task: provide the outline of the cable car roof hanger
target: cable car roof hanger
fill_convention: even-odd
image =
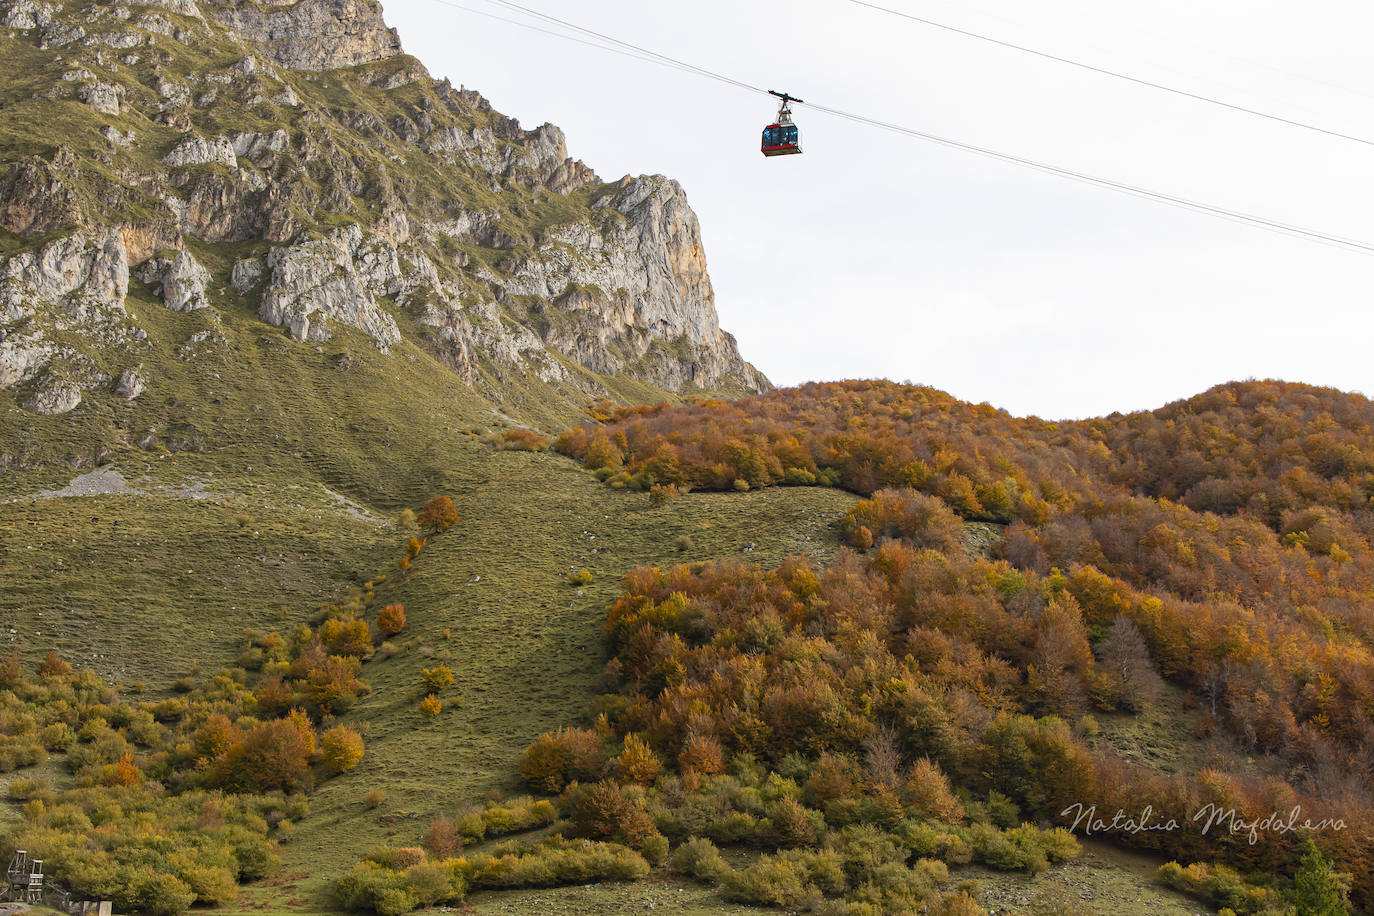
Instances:
[[[799,132],[792,119],[790,103],[795,102],[804,104],[804,100],[791,96],[786,93],[769,90],[770,94],[782,100],[775,122],[765,127],[762,137],[761,152],[767,157],[798,154],[802,153]]]

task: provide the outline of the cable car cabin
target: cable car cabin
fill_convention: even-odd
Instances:
[[[761,151],[767,157],[784,155],[801,154],[802,150],[799,144],[799,132],[797,127],[790,123],[774,123],[763,129]]]
[[[775,121],[763,130],[761,149],[764,156],[768,157],[797,154],[801,153],[799,132],[792,119],[790,103],[804,101],[787,94],[769,90],[769,94],[779,98],[781,102]]]

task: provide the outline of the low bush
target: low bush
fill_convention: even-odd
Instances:
[[[442,860],[452,857],[463,849],[456,824],[446,816],[440,815],[431,822],[422,839],[422,844],[429,856],[437,860]]]
[[[384,639],[404,631],[407,622],[403,605],[398,603],[386,605],[379,614],[377,622],[377,629]]]
[[[327,773],[336,774],[350,770],[360,762],[364,755],[364,743],[360,735],[350,727],[340,725],[326,731],[320,737],[320,761]]]
[[[609,764],[602,738],[594,730],[564,729],[558,732],[541,734],[522,754],[519,769],[522,778],[532,789],[551,794],[559,793],[570,781],[592,781],[600,779],[606,774]]]
[[[422,669],[420,680],[422,689],[428,694],[438,694],[454,683],[454,676],[452,670],[446,665],[441,664],[436,666]]]
[[[795,857],[765,856],[743,870],[727,872],[721,884],[723,894],[727,900],[771,907],[794,907],[820,890],[811,882],[807,869]]]
[[[719,885],[732,870],[728,863],[722,858],[716,846],[708,839],[701,837],[693,837],[680,845],[673,852],[670,859],[670,866],[673,871],[710,885]]]
[[[646,876],[650,869],[646,860],[638,853],[624,845],[555,837],[538,844],[513,844],[505,850],[497,850],[495,854],[469,856],[467,861],[473,887],[487,888],[545,887],[606,881],[632,881]]]
[[[1283,895],[1272,888],[1252,883],[1233,869],[1225,866],[1196,863],[1185,867],[1176,862],[1169,862],[1159,868],[1158,876],[1165,885],[1206,902],[1215,907],[1228,908],[1238,914],[1264,913],[1271,910],[1282,911],[1284,904]]]

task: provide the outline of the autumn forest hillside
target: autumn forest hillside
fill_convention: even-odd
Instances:
[[[855,381],[811,384],[736,401],[609,410],[560,437],[556,445],[614,487],[735,490],[826,484],[866,495],[843,519],[852,553],[801,587],[792,568],[769,572],[720,566],[632,577],[608,621],[626,727],[681,742],[705,703],[727,751],[758,750],[737,723],[741,703],[720,686],[724,633],[747,642],[760,616],[776,620],[781,640],[764,657],[788,652],[788,638],[822,638],[838,649],[793,686],[791,714],[765,721],[764,753],[785,753],[789,723],[829,721],[815,684],[835,684],[840,707],[857,719],[809,750],[859,755],[873,728],[890,729],[902,760],[935,759],[961,785],[1013,794],[1023,815],[1054,819],[1075,800],[1138,812],[1147,804],[1182,821],[1209,801],[1259,816],[1292,808],[1355,825],[1325,835],[1353,875],[1355,899],[1368,907],[1374,870],[1368,819],[1374,726],[1374,552],[1374,405],[1360,395],[1276,382],[1233,383],[1151,412],[1064,423],[1018,418],[926,388]],[[1053,766],[1043,760],[1001,768],[1002,715],[1075,720],[1086,713],[1131,713],[1159,699],[1160,677],[1200,716],[1195,735],[1212,756],[1199,771],[1162,774],[1124,760],[1108,746],[1064,734]],[[1255,873],[1291,872],[1300,848],[1295,834],[1274,833],[1231,845],[1179,831],[1137,834],[1123,839],[1187,862],[1213,859]],[[960,523],[996,524],[1000,532],[986,556],[965,556]],[[786,658],[772,658],[759,703],[784,702]],[[664,666],[683,670],[682,684],[660,689]],[[660,610],[672,595],[687,596],[677,614]],[[1041,781],[1017,797],[1018,780]],[[926,703],[941,709],[932,728]]]
[[[529,129],[404,53],[377,0],[0,0],[0,362],[0,866],[23,849],[52,887],[141,916],[331,916],[460,906],[465,913],[889,916],[1339,914],[1374,910],[1374,404],[1357,394],[1277,382],[1232,383],[1154,411],[1053,424],[890,381],[842,381],[775,390],[720,326],[701,228],[681,184],[661,175],[599,178],[551,123]],[[1110,825],[1116,810],[1173,828]]]
[[[1,606],[17,632],[0,669],[0,844],[41,852],[56,880],[127,911],[172,916],[206,904],[231,914],[403,913],[433,905],[463,905],[479,913],[808,912],[821,914],[1144,913],[1367,913],[1374,904],[1374,405],[1360,395],[1276,382],[1234,383],[1150,412],[1055,424],[962,402],[936,390],[871,380],[812,384],[745,398],[633,407],[593,404],[575,427],[537,430],[479,412],[410,470],[360,458],[342,497],[262,439],[250,451],[114,452],[126,479],[102,493],[55,489],[67,476],[51,468],[6,475]],[[1092,806],[1107,822],[1118,809],[1176,829],[1095,828],[1078,816]],[[1310,830],[1255,826],[1298,808]],[[406,475],[404,488],[374,487],[371,477]],[[438,424],[440,415],[410,414],[419,431]],[[1230,812],[1205,831],[1194,814]],[[398,437],[396,463],[417,447]]]

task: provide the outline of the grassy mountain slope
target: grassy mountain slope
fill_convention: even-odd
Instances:
[[[80,319],[84,293],[42,297],[7,287],[0,348],[37,333],[63,354],[7,373],[0,404],[0,649],[15,645],[30,668],[51,648],[145,701],[173,700],[172,682],[238,664],[245,629],[288,631],[374,583],[375,604],[404,603],[409,626],[361,671],[372,689],[337,720],[361,732],[368,750],[358,769],[320,782],[307,815],[276,831],[284,866],[222,912],[332,913],[331,882],[375,846],[414,846],[434,815],[457,815],[495,792],[516,793],[520,753],[540,733],[588,722],[587,707],[618,688],[649,704],[658,685],[604,676],[603,618],[633,568],[737,558],[767,570],[798,554],[822,569],[836,559],[875,596],[865,627],[893,610],[944,617],[906,645],[905,624],[871,638],[825,607],[798,640],[815,640],[818,678],[844,671],[858,726],[889,725],[871,711],[921,678],[975,677],[940,695],[973,735],[992,711],[1059,714],[1079,723],[1072,740],[1137,765],[1141,782],[1224,770],[1219,791],[1260,784],[1367,801],[1370,690],[1374,579],[1374,448],[1369,401],[1301,386],[1229,386],[1159,411],[1065,425],[1018,419],[926,389],[867,383],[816,386],[733,402],[684,402],[700,369],[733,395],[768,387],[722,335],[658,337],[654,297],[671,299],[670,317],[717,332],[698,236],[655,231],[695,224],[679,188],[660,178],[605,183],[567,156],[555,128],[528,131],[399,54],[325,70],[293,69],[215,18],[341,5],[309,0],[283,8],[215,1],[199,19],[179,0],[128,7],[69,0],[52,24],[0,32],[0,54],[13,66],[0,87],[0,252],[13,272],[25,254],[71,234],[116,230],[130,265],[183,252],[208,271],[204,310],[169,311],[164,280],[129,279],[128,295],[107,301],[114,327],[147,337],[114,346]],[[1028,912],[1184,913],[1203,909],[1154,881],[1155,860],[1089,844],[1085,856],[1036,877],[957,866],[949,883],[976,877],[989,907]],[[960,515],[940,563],[985,577],[953,596],[892,597],[844,549],[907,536],[902,520],[844,524],[857,496],[886,486],[914,487]],[[270,289],[309,299],[270,258],[364,226],[367,244],[330,269],[357,280],[391,254],[402,277],[345,301],[395,322],[400,340],[387,343],[335,317],[326,340],[274,327],[259,311]],[[481,913],[741,912],[716,892],[658,871],[640,884],[476,893],[470,903]],[[1134,614],[1170,681],[1161,700],[1137,711],[1092,675],[1093,653],[1117,615]],[[559,433],[600,396],[621,404],[653,404],[586,427],[562,445],[612,487],[555,453],[512,450],[507,433]],[[397,517],[437,493],[451,494],[464,521],[432,540],[404,575],[396,566],[411,531]],[[60,790],[73,780],[66,764],[114,730],[92,709],[72,756],[0,776],[6,786],[34,776]],[[1047,598],[1071,588],[1084,608],[1064,652],[1036,633]],[[458,680],[436,719],[419,713],[421,669],[446,663]],[[82,387],[80,405],[55,416],[31,412],[35,393],[66,381]],[[871,694],[853,685],[873,671],[852,660],[890,638],[887,687]],[[686,269],[640,294],[626,290],[663,255]],[[703,619],[764,607],[743,593],[718,598]],[[638,490],[673,481],[695,491],[659,506]],[[131,399],[113,390],[122,371],[137,368],[149,388]],[[1,838],[38,810],[13,804],[0,815]],[[208,161],[180,161],[197,139],[220,144]],[[725,852],[739,869],[757,860],[762,843]],[[182,751],[139,746],[149,769]],[[868,752],[852,734],[839,750],[859,762]],[[262,278],[235,285],[235,265],[261,268]],[[712,634],[723,652],[740,644],[731,631]],[[972,618],[1005,623],[1005,632],[982,632]],[[1264,863],[1271,877],[1292,865],[1279,856]],[[698,698],[693,729],[715,711]],[[354,9],[384,28],[374,3]],[[1100,716],[1081,721],[1090,691]],[[670,769],[679,747],[659,738]],[[970,784],[988,780],[964,759]]]
[[[364,733],[368,754],[358,770],[322,784],[283,852],[281,876],[245,891],[238,912],[327,913],[328,883],[366,851],[380,843],[413,844],[435,814],[456,814],[494,789],[516,792],[515,761],[534,735],[580,719],[602,666],[601,609],[617,592],[619,576],[635,565],[734,556],[771,566],[790,553],[807,553],[823,562],[839,544],[837,521],[854,498],[836,490],[808,488],[733,494],[694,494],[656,508],[640,493],[609,490],[566,460],[550,454],[498,450],[465,436],[450,454],[450,477],[442,482],[461,510],[463,523],[432,541],[404,578],[392,568],[409,533],[391,523],[356,519],[336,498],[287,469],[266,479],[261,465],[232,475],[216,454],[176,456],[122,468],[141,495],[47,498],[6,503],[1,575],[22,587],[5,593],[5,618],[16,622],[20,644],[30,657],[51,645],[125,684],[146,682],[148,698],[163,697],[172,678],[233,662],[241,627],[287,629],[383,570],[391,574],[377,589],[378,601],[403,601],[409,620],[395,656],[365,666],[373,690],[344,718]],[[640,913],[649,904],[689,913],[740,912],[705,889],[671,881],[630,887],[607,885],[585,890],[509,892],[473,898],[479,912]],[[1121,897],[1125,912],[1167,912],[1175,899],[1139,871],[1090,856],[1081,869],[1055,873],[1020,891],[995,874],[985,878],[997,892],[1054,899],[1065,890]],[[416,711],[418,670],[438,660],[454,668],[463,702],[430,722]],[[50,471],[8,475],[9,494],[58,488]],[[595,579],[581,588],[566,581],[568,571],[586,567]],[[374,786],[385,789],[388,800],[374,810],[361,797]],[[194,499],[172,494],[188,482],[216,498]],[[185,552],[188,574],[167,555],[170,547]],[[279,562],[263,566],[255,558],[275,554]],[[374,504],[360,509],[379,516],[386,508]]]

